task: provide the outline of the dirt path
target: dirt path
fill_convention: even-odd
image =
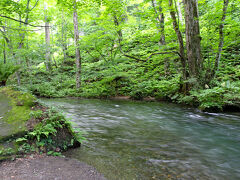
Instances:
[[[8,161],[0,163],[0,179],[3,180],[107,180],[101,174],[96,171],[96,169],[84,163],[71,159],[59,157],[51,157],[45,156],[34,155],[24,158],[20,158],[14,161]]]

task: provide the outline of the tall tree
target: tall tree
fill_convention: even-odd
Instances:
[[[3,54],[4,64],[6,64],[6,47],[5,40],[3,40]]]
[[[185,81],[187,78],[187,72],[186,63],[186,59],[184,44],[183,37],[181,32],[179,28],[179,24],[177,22],[176,14],[174,6],[172,0],[169,0],[170,14],[172,20],[173,28],[176,33],[178,40],[179,48],[179,52],[181,61],[182,69],[183,80]],[[186,89],[186,85],[184,82],[183,90],[185,93]]]
[[[198,0],[184,0],[185,16],[185,25],[186,31],[185,29],[186,35],[186,45],[188,62],[189,70],[190,77],[199,79],[200,73],[202,69],[203,64],[201,52],[201,47],[200,40],[201,42],[199,23],[198,4]]]
[[[81,58],[79,46],[79,37],[78,22],[77,5],[77,4],[76,0],[73,0],[73,15],[74,31],[74,37],[75,45],[76,61],[76,88],[79,89],[81,85]]]
[[[61,39],[62,43],[61,41],[62,46],[62,50],[64,55],[64,62],[66,61],[67,57],[67,52],[66,54],[67,48],[67,44],[66,40],[67,41],[65,29],[66,27],[65,28],[66,24],[66,21],[64,17],[64,11],[62,8],[62,18],[61,22],[62,20],[61,25]]]
[[[24,45],[25,36],[26,36],[25,32],[21,31],[20,32],[19,37],[20,35],[20,41],[18,45],[18,49],[20,50],[23,49]],[[29,8],[30,4],[30,0],[27,0],[26,11],[26,17],[24,23],[25,27],[28,22],[29,18],[29,13],[31,10]],[[21,81],[20,72],[18,71],[16,71],[16,75],[18,84],[19,87],[21,85]],[[19,27],[21,30],[22,26],[22,15],[20,11],[19,16]],[[19,58],[17,62],[18,65],[21,64],[21,58]]]
[[[47,15],[47,4],[44,4],[45,20],[45,36],[46,48],[46,52],[45,59],[46,57],[45,63],[47,71],[49,71],[51,68],[51,59],[50,44],[50,26],[49,19]]]
[[[158,5],[156,0],[151,0],[152,4],[155,14],[157,22],[157,27],[160,35],[159,44],[160,47],[166,45],[165,30],[165,16],[163,12],[163,1],[161,0],[159,0]],[[169,58],[165,58],[164,63],[165,68],[164,66],[165,75],[169,75],[169,67],[170,63],[169,62]]]
[[[155,13],[156,19],[158,23],[157,22],[157,27],[160,34],[159,46],[160,45],[164,45],[166,44],[165,37],[165,24],[164,26],[165,21],[164,23],[165,17],[163,11],[162,4],[162,0],[159,1],[159,4],[157,8],[157,4],[156,0],[151,0],[153,8]]]
[[[214,67],[211,71],[207,71],[212,73],[209,74],[211,75],[207,75],[210,73],[207,73],[206,79],[207,77],[209,83],[214,77],[219,68],[219,65],[221,58],[222,51],[224,43],[224,31],[223,33],[224,28],[227,11],[229,2],[229,0],[223,0],[223,8],[221,21],[219,27],[219,40],[218,51],[216,55]]]

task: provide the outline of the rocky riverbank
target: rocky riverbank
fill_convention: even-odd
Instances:
[[[82,139],[81,135],[73,130],[70,122],[66,120],[64,116],[53,109],[42,104],[32,95],[26,92],[17,91],[12,88],[6,87],[0,89],[0,104],[2,108],[0,116],[0,179],[6,180],[11,179],[23,180],[36,180],[44,179],[49,180],[54,179],[63,180],[68,179],[101,180],[105,179],[102,175],[97,172],[94,168],[76,160],[59,157],[47,156],[49,155],[60,156],[62,151],[65,151],[70,148],[79,147]]]

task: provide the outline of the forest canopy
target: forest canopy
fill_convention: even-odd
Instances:
[[[230,106],[239,107],[240,93],[240,0],[147,0],[30,0],[0,0],[0,85],[16,85],[29,91],[39,96],[50,97],[64,97],[68,96],[87,97],[100,97],[129,96],[134,99],[142,99],[148,97],[153,97],[158,100],[166,100],[198,106],[203,109],[217,108],[221,110]]]

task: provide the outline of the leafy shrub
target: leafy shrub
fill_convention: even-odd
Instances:
[[[220,87],[216,87],[212,89],[206,89],[202,90],[199,92],[192,92],[191,94],[196,97],[197,97],[198,101],[199,101],[200,105],[199,107],[203,110],[209,109],[211,108],[215,108],[222,109],[222,105],[224,104],[223,97],[223,93],[226,91],[222,88]]]
[[[230,81],[228,81],[223,83],[222,82],[221,86],[215,87],[211,89],[206,89],[198,91],[195,91],[191,92],[191,96],[196,98],[200,105],[200,109],[205,110],[217,109],[222,110],[225,105],[234,105],[239,102],[240,102],[240,83],[230,83]]]
[[[19,68],[19,67],[14,65],[11,63],[4,64],[0,62],[0,86],[3,85],[3,86],[5,85],[7,80],[8,80],[9,76],[16,72]]]
[[[156,82],[152,81],[143,81],[143,82],[136,84],[133,88],[130,94],[131,98],[135,99],[136,100],[140,100],[144,98],[145,97],[149,96],[153,96],[154,91],[154,87],[156,84]]]
[[[71,126],[70,122],[66,120],[64,116],[53,109],[49,109],[45,112],[40,111],[42,110],[34,111],[30,114],[32,118],[40,119],[40,122],[36,125],[35,125],[33,130],[28,132],[24,137],[20,138],[19,138],[15,141],[20,145],[19,150],[20,151],[28,152],[33,150],[40,149],[40,150],[49,152],[49,155],[51,151],[55,152],[56,148],[60,148],[60,150],[64,150],[68,147],[74,146],[74,144],[82,142],[83,138],[81,133],[75,133]]]
[[[179,81],[176,80],[178,79],[174,79],[170,80],[165,80],[159,81],[157,85],[154,87],[155,91],[154,96],[158,99],[170,99],[179,91],[180,85]]]
[[[179,103],[188,104],[189,105],[193,105],[195,103],[195,99],[194,96],[189,95],[191,96],[178,95],[177,98],[178,98],[177,101]]]

